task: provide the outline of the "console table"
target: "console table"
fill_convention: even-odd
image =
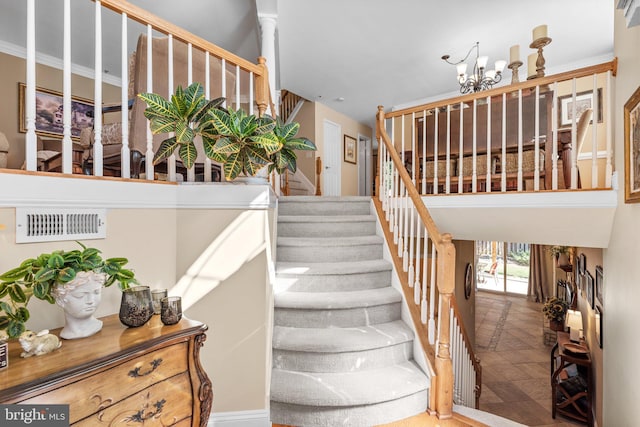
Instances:
[[[155,316],[146,324],[138,328],[127,328],[120,323],[117,315],[103,317],[103,329],[93,336],[75,340],[62,340],[62,347],[46,355],[20,358],[21,349],[17,340],[9,344],[9,367],[0,372],[0,403],[45,404],[69,404],[70,424],[75,426],[152,425],[206,426],[212,405],[212,385],[199,360],[199,350],[206,339],[207,325],[184,318],[176,325],[166,326],[161,323],[160,316]],[[59,336],[60,328],[50,332]]]
[[[578,344],[571,342],[567,332],[557,331],[557,341],[551,351],[552,418],[555,419],[556,413],[587,424],[589,427],[593,426],[592,405],[592,387],[591,358],[586,344],[582,341]]]

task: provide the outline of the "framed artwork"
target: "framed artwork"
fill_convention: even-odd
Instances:
[[[587,271],[586,273],[587,301],[592,309],[593,309],[595,305],[594,302],[594,279],[590,272]]]
[[[601,349],[603,348],[603,315],[602,308],[596,305],[595,310],[595,332],[596,338]]]
[[[566,128],[571,127],[573,119],[573,96],[571,95],[558,96],[559,106],[558,111],[559,116],[558,123],[559,128]],[[594,107],[593,91],[583,91],[585,92],[576,93],[575,103],[576,101],[576,116],[575,121],[578,122],[582,113],[586,110]],[[598,100],[598,111],[594,113],[594,117],[597,117],[597,122],[601,124],[603,119],[602,108],[602,88],[598,88],[597,92]]]
[[[596,266],[596,270],[595,287],[596,291],[595,294],[597,299],[600,303],[600,304],[604,305],[603,296],[603,281],[604,283],[603,268],[600,266]]]
[[[38,135],[62,139],[63,135],[63,93],[47,89],[36,87],[36,107],[35,130]],[[71,136],[73,140],[79,140],[79,136],[82,129],[93,127],[93,120],[92,113],[94,109],[94,104],[92,100],[76,97],[72,97],[71,104]],[[26,116],[25,103],[26,85],[23,83],[18,83],[19,93],[19,131],[24,133],[27,131],[26,126]]]
[[[465,282],[464,289],[465,299],[469,299],[471,294],[472,289],[473,275],[473,268],[471,263],[468,263],[466,267],[465,276]]]
[[[586,255],[585,257],[584,253],[581,253],[578,260],[578,269],[579,273],[584,275],[587,271],[586,262]]]
[[[357,150],[356,139],[348,135],[344,135],[344,161],[353,164],[357,164]]]
[[[624,105],[624,150],[625,192],[625,203],[635,203],[640,202],[640,104],[640,86]]]

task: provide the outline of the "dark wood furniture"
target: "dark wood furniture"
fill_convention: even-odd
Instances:
[[[160,316],[155,316],[146,324],[138,328],[127,328],[120,323],[117,315],[103,317],[103,329],[93,336],[75,340],[62,340],[62,347],[48,354],[24,359],[20,357],[21,348],[16,340],[9,344],[9,367],[0,372],[0,402],[28,404],[69,404],[70,424],[76,426],[120,425],[128,420],[137,425],[207,426],[212,402],[211,383],[199,362],[199,350],[206,339],[207,325],[184,318],[176,325],[166,326],[161,323]],[[50,332],[59,335],[60,328]]]
[[[552,419],[558,414],[586,424],[590,427],[593,426],[592,404],[592,388],[591,358],[586,344],[583,340],[578,344],[571,342],[567,332],[557,331],[557,341],[551,351]],[[576,345],[583,348],[584,352],[578,349]],[[573,345],[575,351],[571,351]]]
[[[42,140],[42,150],[57,151],[57,154],[47,159],[42,161],[42,171],[47,172],[62,172],[62,140],[56,139],[50,140]],[[72,145],[72,173],[77,174],[82,174],[82,156],[85,149],[79,144],[74,142]]]

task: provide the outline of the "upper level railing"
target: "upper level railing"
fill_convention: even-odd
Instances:
[[[163,137],[152,135],[143,112],[147,105],[135,95],[142,92],[154,92],[168,98],[179,84],[184,87],[193,82],[202,82],[207,99],[225,97],[227,107],[243,108],[252,115],[255,107],[261,115],[270,107],[275,117],[275,111],[270,98],[267,70],[264,58],[258,58],[258,64],[252,63],[123,0],[95,0],[95,16],[83,16],[73,15],[75,19],[93,19],[95,31],[91,36],[94,41],[94,86],[93,109],[97,114],[83,114],[83,121],[79,121],[72,101],[76,92],[71,83],[71,45],[77,41],[71,37],[72,19],[71,0],[63,0],[63,40],[62,101],[58,111],[61,117],[50,125],[59,127],[62,136],[60,172],[69,174],[81,168],[85,174],[100,176],[108,175],[151,180],[160,177],[169,181],[196,180],[196,173],[201,180],[210,181],[220,175],[218,166],[212,164],[200,147],[196,167],[186,170],[176,156],[171,156],[166,163],[155,167],[150,160]],[[39,169],[37,135],[41,132],[37,107],[39,90],[36,69],[35,41],[38,30],[35,25],[36,5],[35,0],[27,0],[27,14],[26,18],[27,44],[25,99],[26,144],[25,167],[29,172]],[[103,53],[108,50],[120,52],[120,88],[103,83]],[[107,44],[105,35],[114,31],[120,32],[120,46]],[[78,167],[74,152],[74,140],[82,145],[82,168]],[[117,109],[113,104],[131,107]]]
[[[386,113],[391,142],[421,194],[479,193],[497,191],[532,191],[587,188],[597,189],[610,188],[613,170],[612,153],[612,79],[616,71],[616,60],[572,71],[396,111]]]

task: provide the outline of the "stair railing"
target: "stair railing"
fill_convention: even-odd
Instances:
[[[410,312],[426,357],[432,367],[429,412],[434,413],[441,419],[451,418],[454,399],[454,373],[451,352],[451,322],[452,298],[455,285],[455,248],[450,234],[440,232],[424,204],[421,197],[386,131],[384,109],[379,107],[377,117],[377,134],[380,141],[379,146],[380,176],[377,196],[374,200],[386,239],[394,253],[394,262],[398,271]],[[436,294],[438,298],[438,304],[436,309]]]
[[[451,324],[451,350],[454,375],[454,402],[459,405],[471,407],[479,408],[479,400],[482,388],[482,368],[470,342],[462,319],[455,298],[452,299],[450,318]]]

